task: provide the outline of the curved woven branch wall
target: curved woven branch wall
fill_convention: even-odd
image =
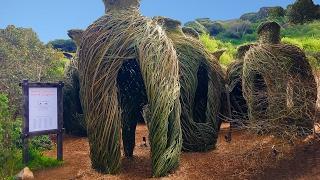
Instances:
[[[237,51],[236,60],[228,66],[227,73],[227,83],[229,88],[229,92],[231,104],[231,117],[232,115],[230,122],[232,127],[239,127],[244,126],[248,118],[247,109],[248,109],[246,101],[243,95],[242,86],[242,75],[243,71],[244,57],[246,53],[253,45],[254,44],[247,44],[239,47]]]
[[[118,94],[127,91],[121,87],[119,73],[123,67],[123,73],[127,73],[125,68],[137,65],[137,68],[133,67],[133,70],[140,69],[143,84],[136,86],[138,88],[144,87],[147,103],[144,109],[145,120],[149,130],[149,136],[151,147],[152,170],[155,177],[162,176],[166,174],[178,166],[182,143],[182,137],[180,122],[180,111],[179,92],[180,88],[178,62],[176,52],[172,44],[161,27],[149,19],[140,15],[138,8],[133,8],[129,6],[131,8],[125,8],[109,9],[105,15],[96,21],[84,32],[82,41],[79,51],[79,69],[81,89],[81,97],[87,126],[90,148],[90,152],[93,168],[106,173],[115,173],[119,170],[120,164],[120,145],[121,121],[125,124],[132,119],[124,112],[131,112],[131,106],[121,106],[121,100],[126,99]],[[130,143],[124,144],[130,152]],[[133,80],[138,79],[140,75],[134,76]],[[136,97],[126,97],[131,101]],[[133,140],[124,138],[124,142]],[[128,130],[124,127],[123,131]],[[136,83],[140,83],[139,79]]]
[[[181,93],[180,98],[182,109],[181,120],[183,136],[183,151],[206,151],[214,148],[215,146],[218,135],[218,125],[220,125],[218,117],[221,107],[221,97],[225,91],[222,69],[215,58],[205,50],[205,49],[198,39],[185,35],[182,30],[181,23],[178,21],[162,17],[156,17],[155,20],[165,28],[168,36],[173,42],[174,46],[177,51],[178,55],[180,70]]]
[[[307,135],[312,132],[314,120],[315,106],[317,95],[316,85],[311,66],[308,62],[304,52],[296,46],[281,44],[279,36],[280,26],[273,22],[269,22],[261,25],[259,29],[260,41],[259,45],[252,47],[247,53],[245,57],[243,69],[243,86],[244,96],[247,100],[249,111],[250,127],[261,132],[270,133],[285,137],[292,138],[302,135]]]

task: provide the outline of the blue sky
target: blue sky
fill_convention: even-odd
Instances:
[[[36,31],[43,42],[47,42],[50,40],[62,38],[68,38],[66,34],[68,29],[79,28],[84,29],[92,22],[104,13],[104,8],[102,0],[0,0],[0,28],[3,28],[10,24],[20,27],[28,27]],[[185,22],[196,19],[194,18],[208,17],[215,20],[224,20],[237,18],[243,14],[249,12],[256,12],[260,7],[267,6],[280,6],[285,7],[295,1],[293,0],[142,0],[141,10],[143,15],[150,16],[150,17],[158,15],[167,16]],[[314,0],[315,3],[319,4],[320,0]]]

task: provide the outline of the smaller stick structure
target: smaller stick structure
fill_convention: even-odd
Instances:
[[[295,46],[280,43],[280,26],[274,22],[268,22],[261,25],[258,30],[259,38],[259,44],[250,48],[245,57],[243,68],[243,92],[248,105],[249,127],[261,133],[269,133],[288,138],[294,138],[312,133],[317,94],[315,79],[310,65],[307,60],[305,53],[299,48]]]
[[[231,104],[231,117],[232,117],[230,121],[232,127],[239,127],[244,125],[247,120],[248,116],[247,111],[247,104],[245,98],[243,97],[242,84],[242,79],[243,69],[244,59],[246,52],[254,45],[252,44],[247,44],[239,47],[237,51],[236,60],[232,63],[229,66],[227,70],[227,83],[229,87],[229,93]]]
[[[182,109],[181,119],[183,138],[183,151],[207,151],[213,149],[215,146],[218,135],[218,127],[220,123],[218,116],[222,107],[222,102],[221,97],[224,96],[225,89],[222,69],[215,57],[208,52],[198,39],[184,34],[180,22],[169,18],[161,17],[155,17],[154,19],[163,26],[166,31],[168,36],[173,42],[174,46],[177,51],[179,59],[181,92],[180,98]]]

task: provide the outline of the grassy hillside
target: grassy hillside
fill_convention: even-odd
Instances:
[[[320,68],[320,21],[313,21],[315,22],[308,23],[301,25],[284,25],[282,29],[282,42],[295,45],[303,49],[306,53],[311,63],[314,68]],[[222,34],[213,37],[208,34],[201,34],[201,40],[209,51],[213,52],[219,49],[225,49],[228,51],[221,57],[220,61],[222,65],[226,66],[233,61],[237,46],[247,43],[251,43],[256,42],[257,38],[257,34],[255,30],[254,33],[242,35],[242,38],[234,39],[236,38],[231,38],[227,36],[222,36]],[[255,23],[252,28],[256,29],[259,23]]]

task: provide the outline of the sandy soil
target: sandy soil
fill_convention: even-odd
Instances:
[[[268,136],[257,136],[244,132],[234,132],[230,143],[226,142],[224,137],[227,132],[227,128],[225,125],[220,134],[216,149],[206,153],[182,153],[180,167],[174,172],[168,176],[161,179],[229,179],[320,179],[320,141],[315,141],[295,142],[295,147],[289,144],[285,144],[275,138]],[[137,129],[136,146],[133,159],[122,158],[122,169],[118,176],[104,175],[100,174],[91,169],[89,154],[89,147],[87,138],[81,138],[66,136],[64,143],[64,164],[60,167],[34,172],[36,179],[135,179],[146,179],[151,177],[150,148],[143,146],[142,137],[147,137],[148,132],[144,125],[139,125]],[[56,150],[46,152],[47,156],[55,157]],[[273,153],[272,148],[273,144],[278,153]]]

